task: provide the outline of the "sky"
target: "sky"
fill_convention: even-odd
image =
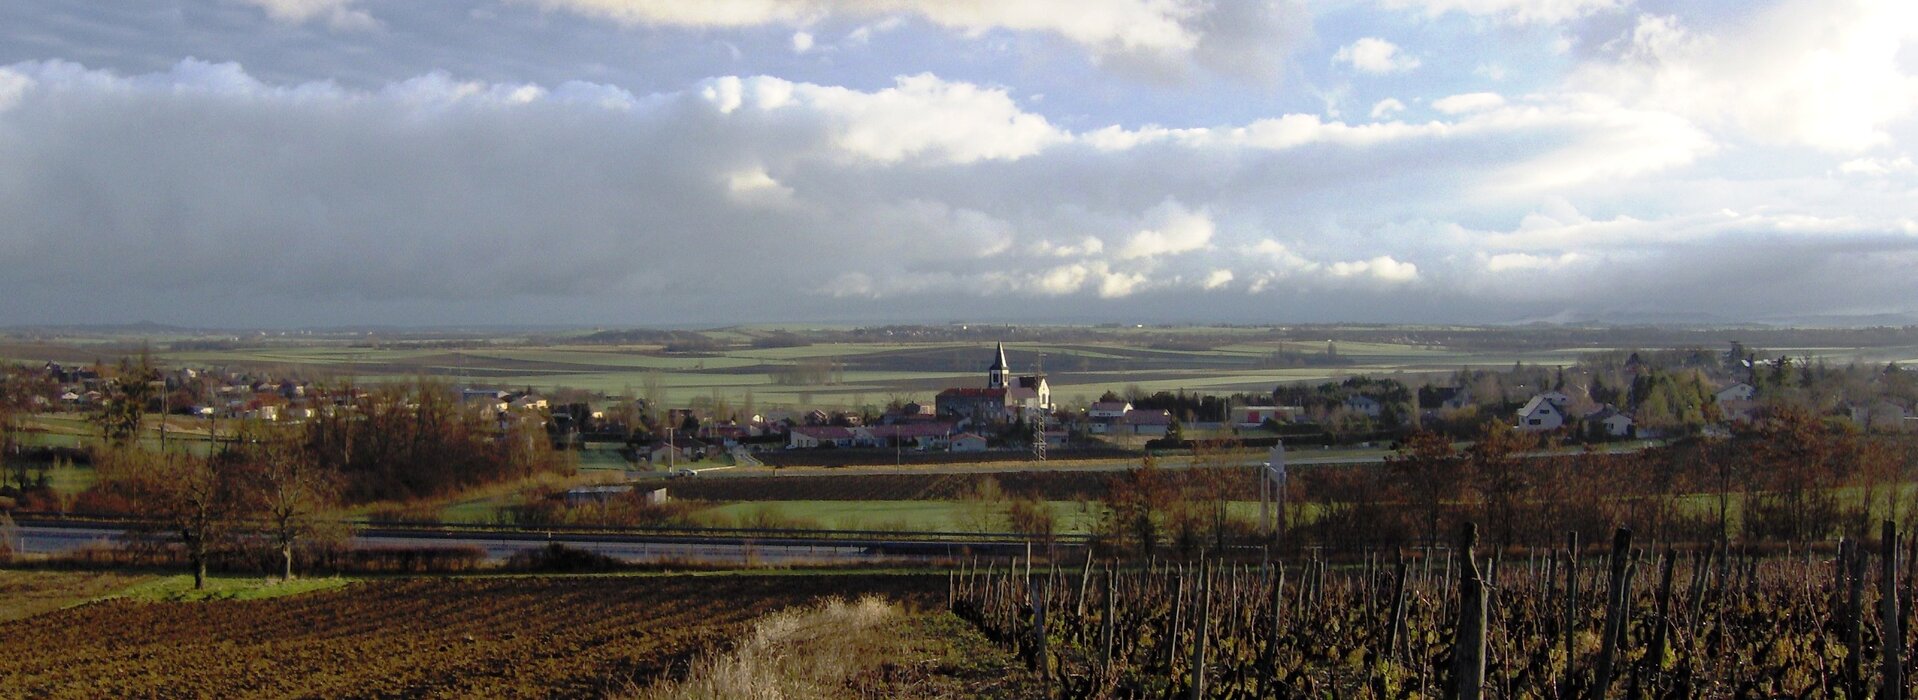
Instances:
[[[466,325],[724,325],[738,323],[1019,322],[1478,323],[1882,317],[1918,314],[1918,4],[1905,0],[1670,1],[1666,0],[714,0],[0,0],[0,325],[156,322],[191,326]]]

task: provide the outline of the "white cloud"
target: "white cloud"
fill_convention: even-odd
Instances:
[[[1537,255],[1526,253],[1502,253],[1487,257],[1485,264],[1487,271],[1494,272],[1545,270],[1557,270],[1577,262],[1584,257],[1577,253],[1566,253],[1554,256]]]
[[[1884,176],[1888,175],[1918,172],[1918,168],[1909,156],[1901,156],[1894,158],[1861,158],[1849,160],[1841,164],[1837,169],[1841,174],[1852,175]],[[0,106],[5,105],[4,88],[0,88]]]
[[[1234,273],[1228,269],[1215,269],[1208,273],[1204,281],[1201,286],[1207,290],[1215,290],[1223,288],[1231,283],[1235,277]]]
[[[773,178],[762,168],[754,168],[731,173],[726,179],[727,190],[735,202],[755,206],[783,206],[792,203],[794,191]]]
[[[321,19],[334,29],[361,30],[376,28],[379,24],[368,12],[355,8],[356,0],[238,0],[245,3],[263,9],[272,20],[292,24],[298,24]]]
[[[1908,55],[1918,37],[1918,6],[1904,0],[1788,0],[1722,29],[1696,32],[1676,17],[1641,14],[1630,33],[1606,45],[1607,59],[1586,64],[1571,79],[1577,89],[1600,92],[1637,107],[1669,111],[1717,129],[1732,130],[1768,143],[1809,146],[1833,152],[1856,153],[1892,142],[1888,128],[1918,113],[1918,78],[1910,74]]]
[[[1512,24],[1544,24],[1565,22],[1626,5],[1631,0],[1381,0],[1386,7],[1417,10],[1428,16],[1436,16],[1452,12],[1478,16],[1493,17]]]
[[[1403,283],[1416,281],[1420,275],[1416,264],[1399,261],[1388,255],[1384,255],[1367,260],[1332,263],[1327,269],[1332,276],[1344,278],[1365,277],[1389,283]]]
[[[36,81],[28,76],[7,68],[0,67],[0,112],[4,112],[21,100],[24,94],[35,85]]]
[[[1503,97],[1495,93],[1487,92],[1474,92],[1476,93],[1455,94],[1435,100],[1432,104],[1434,109],[1447,114],[1460,114],[1483,111],[1496,108],[1504,105],[1505,101]]]
[[[1189,25],[1203,15],[1207,5],[1195,0],[1082,0],[1070,3],[1038,3],[1025,0],[971,0],[963,2],[919,2],[908,0],[672,0],[518,0],[633,25],[688,27],[747,27],[767,25],[806,26],[831,18],[882,19],[892,16],[910,16],[970,36],[994,30],[1045,32],[1058,35],[1103,55],[1137,52],[1162,55],[1181,55],[1191,52],[1200,42],[1199,30]],[[872,32],[866,26],[856,40],[864,41]]]
[[[1117,251],[1117,258],[1124,259],[1152,258],[1201,250],[1209,244],[1215,232],[1215,226],[1207,212],[1190,210],[1175,200],[1169,199],[1147,212],[1147,228],[1135,232]]]
[[[1365,37],[1339,49],[1334,56],[1334,60],[1348,64],[1359,71],[1376,75],[1408,71],[1420,66],[1419,58],[1403,54],[1398,46],[1384,39],[1373,37]]]
[[[898,77],[893,87],[872,92],[786,81],[772,77],[722,78],[709,81],[701,93],[720,113],[752,112],[737,117],[777,116],[788,108],[833,122],[835,143],[846,153],[885,163],[913,161],[935,164],[960,164],[983,160],[1013,160],[1035,154],[1047,146],[1065,141],[1069,136],[1048,123],[1042,116],[1023,112],[1004,90],[942,80],[930,74]]]
[[[1394,114],[1406,110],[1404,103],[1394,98],[1386,98],[1374,104],[1370,111],[1371,118],[1375,120],[1384,119]]]
[[[791,38],[791,44],[792,50],[796,53],[803,54],[808,52],[814,47],[815,41],[814,37],[810,32],[800,31],[794,33]]]

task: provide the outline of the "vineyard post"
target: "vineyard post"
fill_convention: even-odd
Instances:
[[[1211,570],[1202,557],[1198,574],[1199,591],[1195,603],[1198,615],[1192,647],[1190,663],[1191,683],[1188,696],[1190,700],[1198,700],[1204,696],[1206,661],[1209,637],[1212,584]]]
[[[1271,592],[1271,627],[1262,654],[1260,669],[1260,689],[1263,696],[1274,696],[1273,683],[1276,676],[1276,653],[1281,640],[1281,632],[1284,608],[1283,590],[1285,575],[1284,563],[1276,563]]]
[[[1178,638],[1183,626],[1184,587],[1183,566],[1178,573],[1174,574],[1170,582],[1174,597],[1171,625],[1167,636],[1166,649],[1166,666],[1168,673],[1172,673],[1176,665],[1176,660],[1178,645]]]
[[[1899,598],[1896,585],[1898,557],[1898,536],[1894,521],[1886,520],[1882,523],[1881,539],[1882,555],[1880,611],[1881,615],[1882,681],[1881,700],[1902,700],[1904,693],[1901,653],[1905,637],[1900,621]]]
[[[1453,696],[1459,700],[1476,700],[1481,697],[1485,664],[1485,652],[1487,617],[1484,582],[1480,579],[1474,552],[1478,536],[1475,522],[1465,522],[1459,542],[1460,562],[1459,592],[1460,602],[1454,643]]]
[[[1610,574],[1606,618],[1601,640],[1601,648],[1596,672],[1590,696],[1593,700],[1603,700],[1611,680],[1618,643],[1623,634],[1626,606],[1629,602],[1627,595],[1628,581],[1627,568],[1630,563],[1631,529],[1621,527],[1616,530],[1610,557]]]
[[[1847,651],[1844,661],[1845,687],[1848,698],[1863,698],[1863,635],[1862,614],[1866,557],[1862,548],[1858,542],[1848,539],[1841,543],[1840,567],[1846,570],[1847,595],[1841,626]]]
[[[1387,658],[1398,659],[1400,643],[1403,639],[1405,588],[1407,569],[1403,548],[1397,550],[1396,559],[1395,583],[1393,590],[1386,642],[1385,654]]]
[[[1675,549],[1669,547],[1662,557],[1659,588],[1656,598],[1655,624],[1650,649],[1646,657],[1653,671],[1653,678],[1660,678],[1663,671],[1665,654],[1672,628],[1669,616],[1670,598],[1676,554]]]
[[[1101,622],[1101,633],[1100,642],[1101,654],[1100,659],[1102,671],[1109,674],[1111,669],[1115,631],[1116,601],[1116,584],[1112,568],[1108,565],[1105,580],[1104,613]]]
[[[1081,625],[1087,613],[1086,602],[1093,561],[1092,550],[1087,546],[1086,559],[1079,587],[1076,609],[1076,613]]]
[[[1035,581],[1028,581],[1029,595],[1032,601],[1032,633],[1035,640],[1033,660],[1039,673],[1044,696],[1050,697],[1051,683],[1050,666],[1047,651],[1047,631],[1046,627],[1047,603],[1045,596],[1038,589],[1039,583]]]
[[[1571,531],[1568,536],[1568,544],[1566,560],[1566,588],[1564,612],[1561,630],[1567,671],[1565,681],[1566,687],[1561,689],[1560,696],[1568,695],[1572,667],[1575,659],[1577,618],[1579,553],[1577,531]]]

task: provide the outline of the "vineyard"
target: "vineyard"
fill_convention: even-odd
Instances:
[[[1543,698],[1903,698],[1912,672],[1912,557],[1899,555],[1895,531],[1887,522],[1878,543],[1842,541],[1836,549],[1761,556],[1711,547],[1683,553],[1633,548],[1630,530],[1619,530],[1610,548],[1579,546],[1515,555],[1477,553],[1475,527],[1451,547],[1374,554],[1336,564],[1314,559],[1287,564],[1258,561],[1106,563],[1032,571],[1030,561],[972,562],[949,578],[951,609],[1043,674],[1053,696],[1064,698],[1444,697]]]
[[[870,575],[517,577],[474,579],[399,579],[356,584],[334,591],[266,600],[195,603],[103,602],[0,624],[0,694],[40,697],[588,697],[640,685],[735,634],[755,617],[823,597],[877,593],[910,601],[928,601],[937,591],[938,577]]]

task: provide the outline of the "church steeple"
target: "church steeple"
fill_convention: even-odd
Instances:
[[[996,361],[988,369],[989,376],[988,389],[1004,389],[1008,387],[1009,364],[1006,359],[1003,343],[999,343],[997,347]]]

